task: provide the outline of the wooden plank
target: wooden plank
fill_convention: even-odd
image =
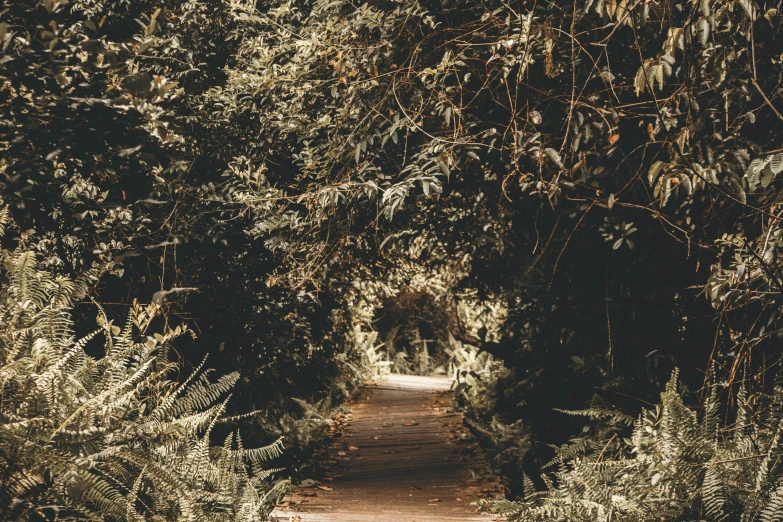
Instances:
[[[333,459],[340,464],[333,472],[333,479],[312,487],[299,489],[287,498],[288,507],[275,509],[273,520],[296,522],[356,522],[363,521],[392,522],[488,522],[493,518],[480,512],[476,504],[479,499],[498,496],[501,490],[498,479],[490,473],[469,433],[463,428],[461,415],[451,409],[450,381],[444,378],[392,375],[382,382],[363,388],[354,402],[351,422],[343,437],[336,440],[329,452],[329,460]]]

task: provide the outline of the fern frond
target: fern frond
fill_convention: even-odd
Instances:
[[[10,223],[10,212],[7,204],[0,209],[0,238],[4,237],[6,230],[7,225]]]
[[[705,511],[710,521],[721,522],[728,518],[727,508],[728,500],[724,487],[720,468],[713,460],[708,464],[701,490],[702,504]]]
[[[783,483],[780,483],[771,494],[768,502],[761,511],[759,518],[759,522],[780,522],[783,518]]]
[[[135,520],[197,520],[225,522],[247,515],[247,520],[259,520],[268,509],[269,493],[274,487],[265,482],[275,470],[263,469],[261,464],[281,454],[281,441],[260,448],[245,449],[237,435],[237,450],[229,446],[216,454],[210,443],[210,431],[224,417],[227,401],[239,375],[229,374],[211,382],[200,365],[190,377],[178,385],[168,380],[176,366],[168,360],[168,344],[185,330],[179,327],[155,337],[155,341],[135,342],[148,327],[158,308],[135,305],[121,330],[100,312],[98,329],[80,338],[75,334],[71,312],[73,299],[90,288],[102,271],[100,267],[86,271],[76,282],[39,269],[34,253],[4,252],[7,287],[0,295],[0,470],[0,502],[22,501],[64,506],[70,514],[90,520],[120,521]],[[85,352],[86,345],[104,332],[104,356],[97,360]]]

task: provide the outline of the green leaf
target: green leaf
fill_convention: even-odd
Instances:
[[[440,159],[438,159],[437,163],[443,174],[448,178],[450,177],[450,170],[444,161]]]
[[[783,153],[777,153],[770,157],[769,167],[775,176],[783,172]]]
[[[551,148],[545,148],[545,152],[547,155],[558,167],[563,168],[563,164],[562,159],[559,153],[555,149]]]
[[[648,181],[650,186],[653,186],[659,175],[665,166],[667,164],[662,161],[655,161],[648,171]]]
[[[752,192],[759,186],[761,177],[761,172],[770,161],[770,157],[766,158],[757,158],[752,161],[745,172],[745,176],[748,181],[748,189]]]

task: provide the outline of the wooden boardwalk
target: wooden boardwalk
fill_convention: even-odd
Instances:
[[[500,486],[496,477],[489,473],[474,442],[462,425],[461,415],[451,410],[450,381],[444,378],[392,375],[382,382],[363,388],[357,395],[348,427],[330,448],[327,460],[336,464],[320,481],[298,489],[286,498],[286,502],[273,513],[272,520],[295,522],[452,522],[492,521],[492,517],[479,512],[476,502],[481,499],[500,495]]]

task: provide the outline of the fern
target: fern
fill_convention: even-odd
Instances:
[[[703,507],[706,514],[710,520],[719,521],[724,521],[728,516],[726,511],[728,501],[724,485],[721,476],[721,471],[719,465],[713,460],[708,464],[705,475],[701,491]]]
[[[181,327],[151,336],[147,331],[159,308],[135,303],[123,328],[114,325],[99,306],[98,329],[78,339],[70,316],[73,300],[85,294],[101,273],[100,267],[92,268],[74,281],[40,269],[34,253],[25,251],[2,252],[7,283],[0,291],[0,470],[0,519],[51,518],[53,509],[59,519],[112,520],[265,520],[276,488],[271,476],[276,470],[264,469],[264,463],[280,455],[283,446],[279,440],[266,447],[245,449],[238,434],[231,434],[221,448],[210,445],[211,429],[222,420],[229,394],[237,380],[237,373],[211,380],[202,365],[180,386],[168,379],[175,366],[167,360],[170,343],[188,331]],[[104,340],[105,356],[97,360],[85,352],[86,344],[100,337]],[[0,233],[8,222],[5,210],[0,210]]]
[[[783,518],[783,483],[781,483],[772,493],[769,500],[766,505],[762,510],[759,519],[760,522],[780,522]]]
[[[531,493],[532,480],[525,480],[525,498],[520,502],[499,504],[496,508],[514,520],[536,522],[564,520],[595,521],[619,520],[637,522],[702,520],[712,522],[736,520],[746,522],[778,522],[783,520],[783,467],[780,463],[781,415],[780,386],[776,383],[773,395],[760,398],[761,410],[755,414],[748,403],[747,389],[741,388],[738,393],[736,424],[727,426],[720,421],[717,385],[712,383],[705,403],[703,419],[699,422],[696,412],[685,404],[677,386],[676,370],[661,397],[661,403],[653,409],[644,410],[634,424],[631,437],[612,451],[607,451],[608,444],[598,444],[592,439],[578,439],[555,449],[556,455],[543,477],[547,490]],[[598,407],[582,412],[571,412],[594,418],[607,418]]]

